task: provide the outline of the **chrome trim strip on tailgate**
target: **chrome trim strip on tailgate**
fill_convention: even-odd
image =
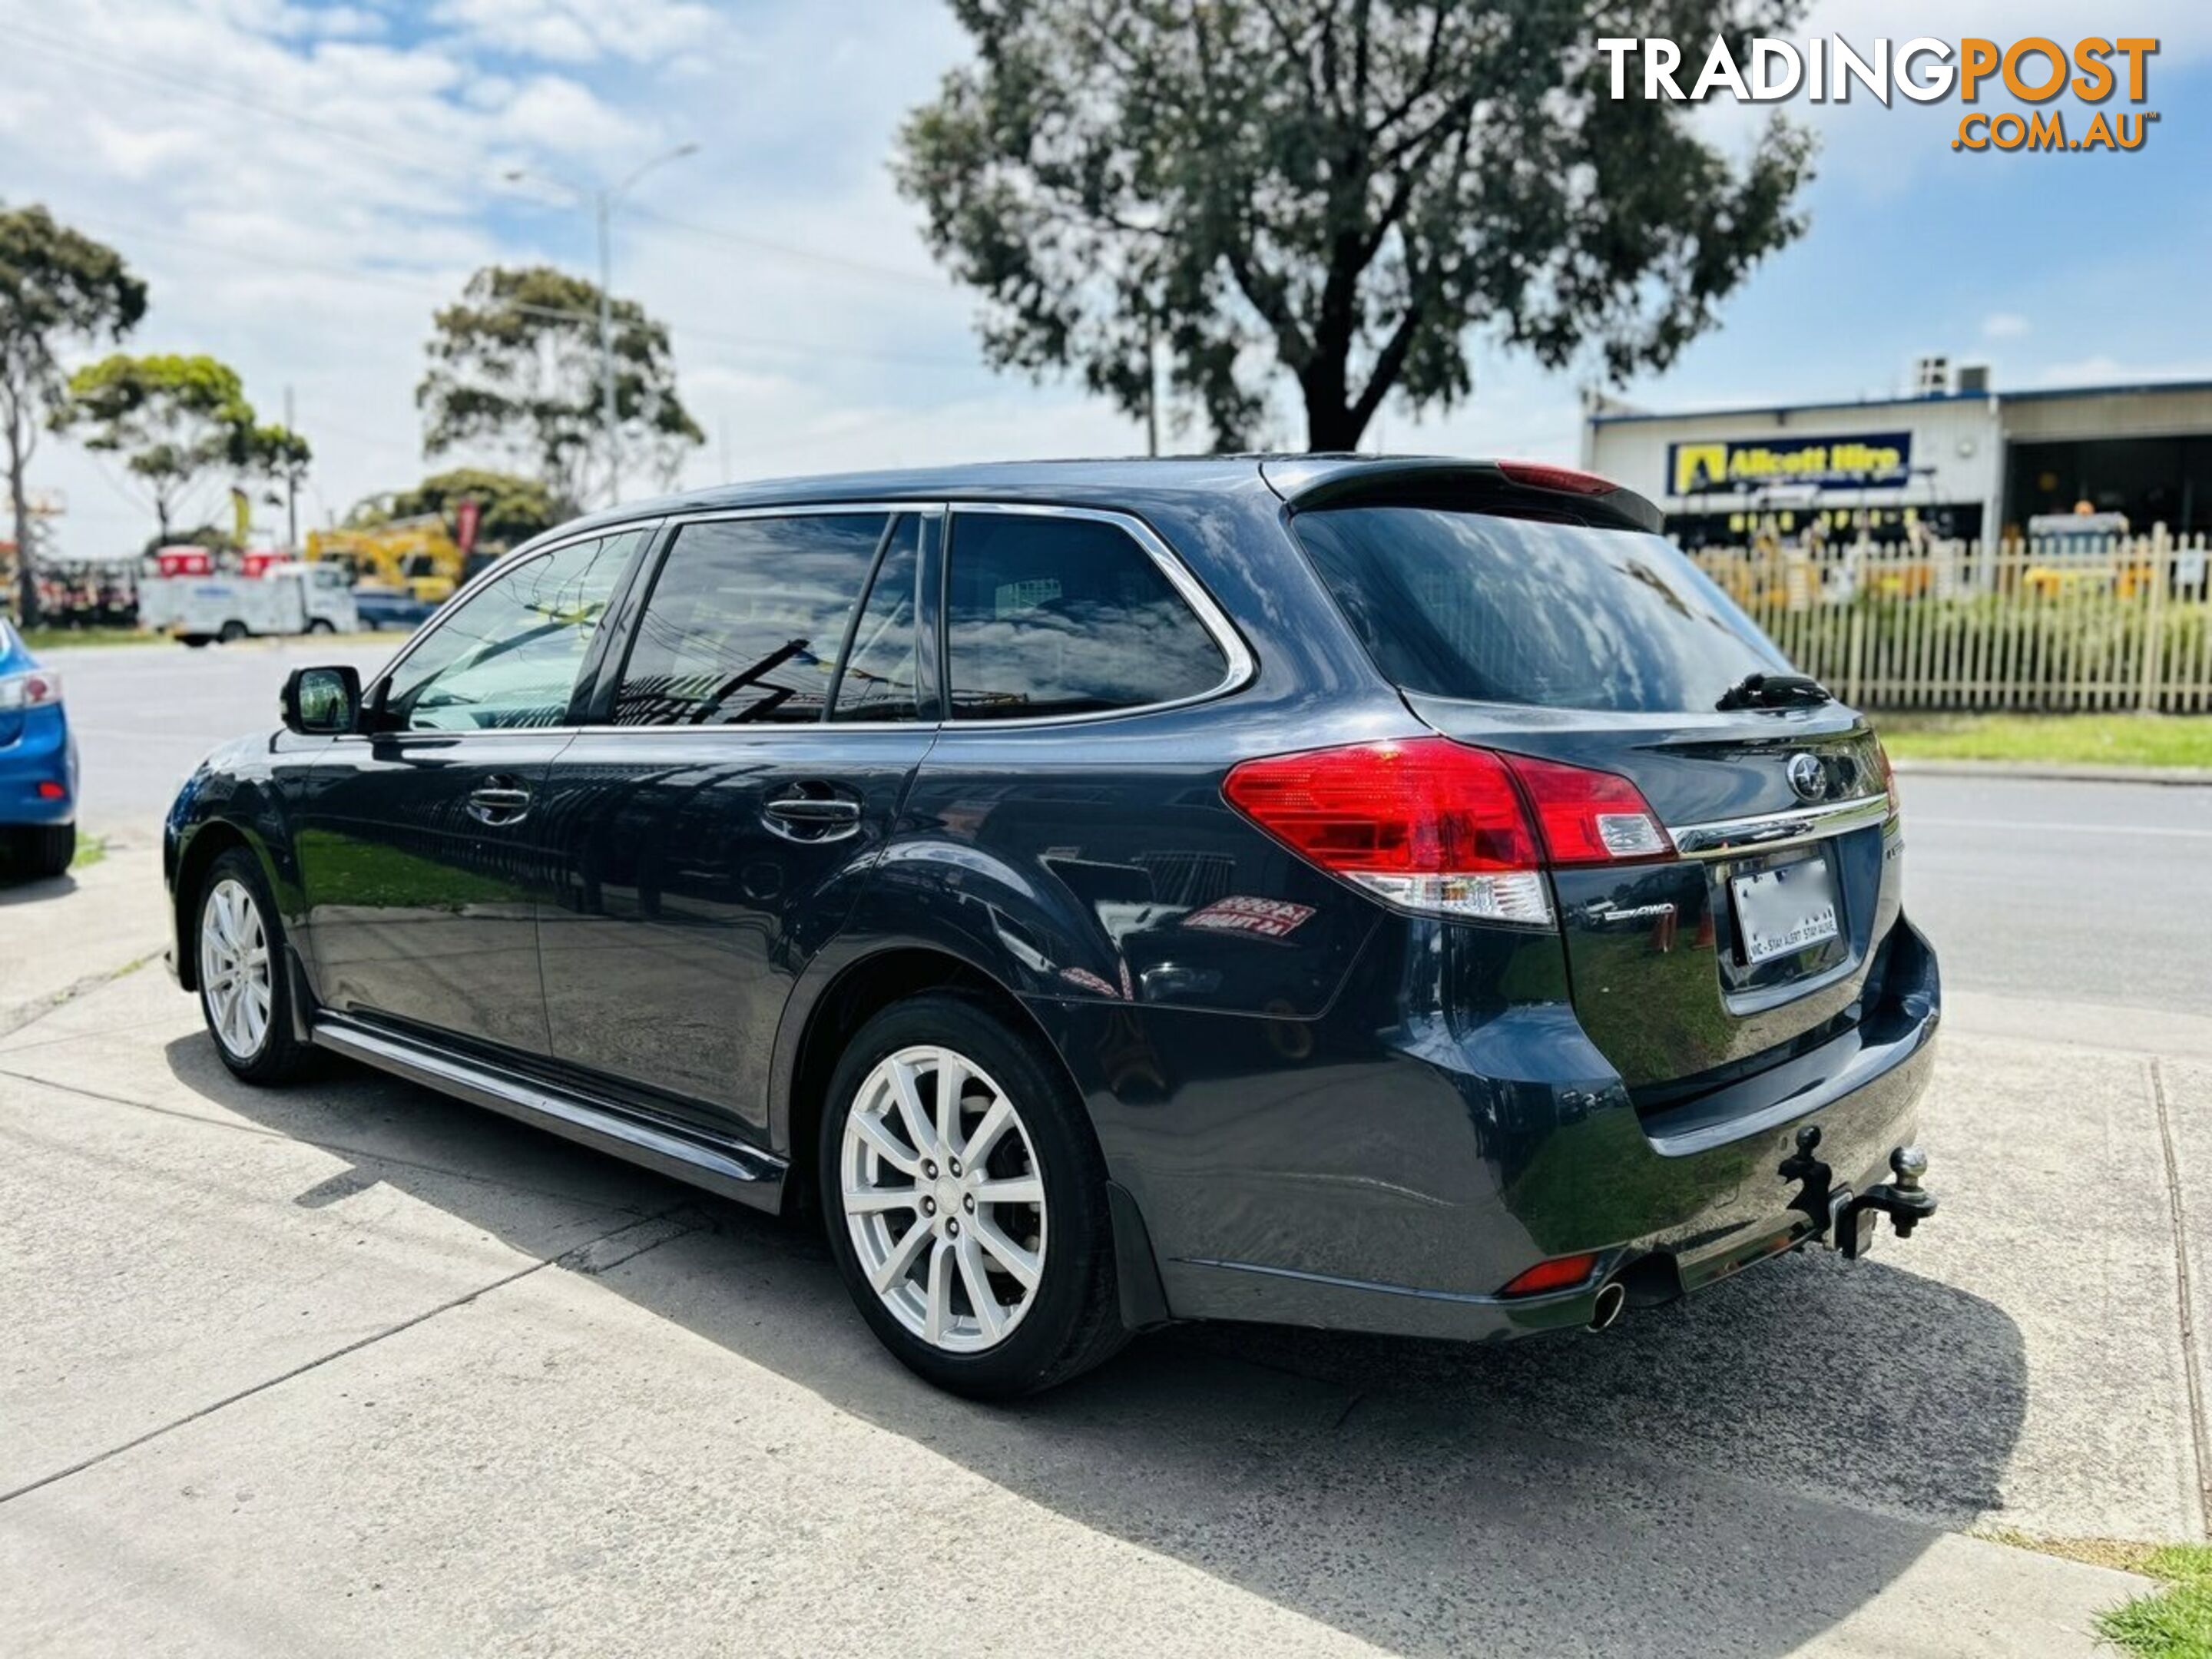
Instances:
[[[1830,836],[1887,820],[1891,808],[1885,793],[1843,802],[1813,805],[1775,813],[1671,828],[1668,831],[1683,856],[1712,860],[1747,850],[1768,851]]]

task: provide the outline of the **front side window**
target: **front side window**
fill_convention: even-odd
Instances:
[[[530,560],[474,592],[444,617],[395,672],[384,697],[382,725],[410,731],[464,731],[553,726],[565,723],[576,678],[623,569],[644,532],[635,532],[577,543]]]
[[[1065,716],[1153,705],[1202,695],[1221,685],[1229,665],[1222,650],[1154,560],[1122,528],[1103,521],[1037,514],[969,513],[957,515],[950,562],[947,635],[953,717],[957,720]]]
[[[848,628],[891,524],[883,514],[829,514],[707,521],[684,526],[669,550],[642,611],[611,715],[619,725],[708,725],[817,722],[823,719]]]

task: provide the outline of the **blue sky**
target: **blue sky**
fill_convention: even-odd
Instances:
[[[356,0],[326,6],[286,0],[0,0],[11,88],[0,97],[0,199],[40,202],[122,249],[153,285],[153,308],[132,349],[211,351],[234,363],[269,416],[290,387],[319,456],[307,509],[313,521],[423,472],[413,396],[429,313],[483,262],[539,258],[591,269],[589,221],[557,187],[505,184],[507,170],[596,182],[678,142],[702,148],[649,179],[618,227],[617,285],[673,325],[684,396],[712,436],[684,481],[1002,455],[1133,451],[1142,433],[1074,386],[994,376],[980,365],[968,298],[935,271],[885,168],[896,125],[963,52],[963,35],[934,0]],[[2212,178],[2212,8],[2151,0],[2116,20],[2108,6],[1841,0],[1816,9],[1803,29],[1873,36],[2154,33],[2166,43],[2150,69],[2151,140],[2132,156],[1964,155],[1948,148],[1960,106],[1787,106],[1823,140],[1808,238],[1762,268],[1674,370],[1620,393],[1650,408],[1885,394],[1919,350],[1990,360],[2002,386],[2212,375],[2206,182]],[[1573,457],[1581,375],[1548,374],[1480,343],[1474,399],[1421,419],[1393,404],[1373,436],[1392,447]],[[65,545],[89,552],[142,537],[150,517],[114,465],[49,439],[34,482],[66,492]],[[1724,142],[1742,132],[1746,112],[1717,108],[1708,118]],[[1279,434],[1296,440],[1297,407],[1284,396]]]

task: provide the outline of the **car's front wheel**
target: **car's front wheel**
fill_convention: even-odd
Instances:
[[[1119,1318],[1103,1162],[1079,1099],[1045,1045],[977,1001],[953,994],[918,996],[877,1016],[857,1034],[834,1076],[818,1151],[823,1204],[834,1256],[862,1316],[898,1359],[933,1383],[975,1398],[1011,1398],[1052,1385],[1105,1360],[1127,1340]]]
[[[293,1033],[290,981],[284,970],[283,928],[256,859],[241,847],[222,854],[207,872],[197,908],[193,942],[198,990],[205,1021],[223,1063],[236,1077],[257,1084],[278,1084],[299,1073],[312,1053]]]

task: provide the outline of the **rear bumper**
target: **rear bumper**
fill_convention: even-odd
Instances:
[[[1355,994],[1321,1023],[1274,1030],[1273,1068],[1238,1074],[1239,1027],[1267,1022],[1202,1020],[1212,1031],[1181,1031],[1172,1014],[1145,1018],[1145,1066],[1133,1066],[1129,1015],[1112,1032],[1054,1033],[1072,1063],[1120,1050],[1115,1072],[1144,1078],[1150,1103],[1132,1102],[1113,1073],[1081,1077],[1111,1170],[1143,1212],[1171,1313],[1455,1340],[1493,1339],[1589,1323],[1603,1286],[1619,1281],[1636,1306],[1693,1291],[1807,1241],[1820,1226],[1790,1205],[1801,1187],[1778,1171],[1810,1125],[1836,1184],[1861,1191],[1889,1177],[1888,1154],[1912,1139],[1934,1060],[1941,993],[1933,952],[1902,921],[1884,990],[1855,1029],[1803,1056],[1663,1114],[1643,1117],[1563,1006],[1518,1006],[1461,1033],[1403,1020],[1376,1043],[1374,1012]],[[1507,1299],[1496,1291],[1536,1261],[1588,1251],[1600,1257],[1594,1273],[1573,1291]]]
[[[14,740],[0,744],[0,825],[59,825],[76,821],[78,790],[77,754],[62,708],[50,705],[25,712]],[[41,786],[59,786],[64,793],[57,799],[40,794]]]

